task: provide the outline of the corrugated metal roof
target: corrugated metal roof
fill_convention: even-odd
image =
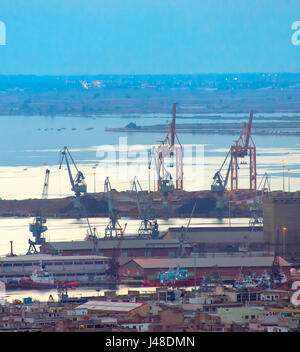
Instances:
[[[250,231],[248,227],[228,227],[210,228],[206,227],[204,228],[199,227],[195,228],[189,228],[186,233],[185,237],[186,241],[201,243],[241,243],[245,241],[246,236],[250,243],[256,242],[263,243],[263,233],[262,229]],[[180,237],[182,230],[181,228],[170,228],[166,235],[171,239],[177,239]]]
[[[76,309],[82,309],[95,310],[108,311],[129,312],[142,306],[146,304],[143,302],[121,302],[101,301],[89,301],[75,308]]]
[[[160,239],[156,240],[138,239],[123,239],[120,245],[120,239],[99,239],[98,244],[98,250],[105,249],[109,249],[118,248],[119,246],[123,249],[133,249],[144,248],[170,248],[168,247],[177,248],[179,245],[179,241],[175,239]],[[55,250],[91,250],[95,247],[92,241],[62,241],[60,242],[47,242],[44,248],[52,248]],[[189,247],[189,245],[186,246]]]
[[[108,257],[92,255],[85,255],[63,256],[59,255],[43,254],[34,254],[30,255],[21,255],[9,257],[0,257],[0,263],[15,262],[37,262],[44,261],[42,262],[51,261],[66,261],[70,260],[74,261],[78,260],[82,261],[83,260],[102,260],[109,259]]]
[[[220,226],[214,227],[216,226],[206,227],[207,226],[195,227],[192,226],[188,228],[188,232],[237,232],[241,232],[239,231],[246,232],[261,232],[263,231],[263,227],[257,227],[253,228],[249,226]],[[182,231],[182,227],[171,227],[170,226],[169,231]]]
[[[273,257],[227,257],[222,257],[198,258],[161,258],[157,259],[151,258],[141,258],[133,259],[138,265],[145,269],[151,269],[175,267],[190,268],[197,267],[201,268],[216,267],[271,267],[274,259]],[[291,264],[287,262],[282,258],[279,258],[280,266],[291,266]]]

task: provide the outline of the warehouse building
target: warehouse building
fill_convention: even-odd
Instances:
[[[240,256],[236,257],[228,255],[229,256],[221,256],[201,258],[200,257],[188,258],[171,258],[173,259],[162,258],[158,260],[153,258],[136,258],[122,264],[119,269],[119,277],[122,279],[130,279],[151,280],[158,275],[159,272],[163,272],[177,267],[184,268],[193,276],[202,277],[205,275],[213,275],[217,272],[223,280],[231,280],[235,279],[240,275],[241,271],[245,272],[249,271],[254,272],[258,275],[262,274],[266,271],[270,272],[271,271],[274,258],[262,256],[250,257]],[[279,263],[282,271],[288,276],[292,265],[279,256]]]
[[[64,256],[67,255],[85,255],[96,254],[101,256],[110,257],[118,256],[123,257],[175,257],[180,247],[180,241],[169,239],[160,240],[136,239],[138,238],[130,239],[125,237],[123,240],[117,239],[100,239],[97,241],[75,241],[53,242],[45,242],[40,248],[40,252],[47,254],[56,254]],[[191,254],[191,246],[187,245],[185,248],[187,253]]]
[[[300,262],[300,192],[271,192],[264,198],[263,205],[263,218],[264,224],[263,237],[266,248],[271,251],[277,251],[281,256],[295,262]]]
[[[118,315],[124,316],[131,317],[137,314],[141,316],[145,316],[149,313],[150,307],[148,303],[144,302],[124,302],[120,301],[116,302],[110,301],[102,301],[96,300],[98,301],[89,301],[82,304],[73,309],[79,314],[87,316],[90,315],[114,316]]]
[[[242,227],[234,226],[232,227],[191,227],[186,230],[181,228],[169,228],[164,237],[166,239],[179,239],[183,232],[185,233],[185,241],[193,247],[193,252],[201,253],[210,252],[224,252],[257,251],[265,251],[263,236],[263,230],[262,226],[254,227]]]
[[[110,266],[110,258],[92,255],[93,256],[60,256],[40,254],[34,254],[32,255],[25,255],[4,257],[0,258],[0,280],[7,282],[17,279],[24,278],[29,278],[35,269],[38,269],[42,266],[46,270],[58,281],[75,281],[81,284],[86,283],[100,283],[107,282],[108,278],[107,273]]]

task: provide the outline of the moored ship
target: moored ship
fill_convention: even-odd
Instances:
[[[19,287],[23,289],[29,288],[30,289],[41,289],[56,288],[61,286],[64,287],[77,287],[78,283],[74,281],[58,281],[54,279],[53,275],[50,275],[48,271],[47,271],[42,267],[38,269],[35,269],[29,279],[23,278],[22,277],[19,281]]]
[[[20,288],[20,280],[23,286],[30,287],[36,286],[41,287],[52,287],[53,281],[46,278],[42,280],[40,275],[35,275],[37,280],[32,280],[32,276],[35,270],[43,268],[50,276],[54,278],[55,288],[58,284],[67,283],[76,283],[80,286],[91,285],[106,285],[116,281],[109,270],[110,266],[110,258],[101,256],[89,255],[79,255],[67,256],[57,255],[35,254],[29,255],[22,255],[10,257],[4,257],[0,258],[0,280],[6,283],[6,289],[16,289]]]

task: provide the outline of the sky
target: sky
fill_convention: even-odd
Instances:
[[[281,72],[300,72],[300,45],[293,45],[291,38],[294,32],[291,25],[296,21],[300,21],[300,0],[112,0],[0,0],[0,22],[6,26],[5,45],[0,45],[0,74],[72,75],[119,74],[191,74],[214,73]]]

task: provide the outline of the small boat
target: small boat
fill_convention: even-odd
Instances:
[[[19,287],[25,289],[27,288],[32,289],[44,289],[62,287],[77,287],[78,283],[73,281],[69,282],[67,282],[63,281],[63,282],[55,280],[55,278],[47,271],[42,267],[40,268],[35,270],[32,274],[29,279],[21,278],[19,281]]]

